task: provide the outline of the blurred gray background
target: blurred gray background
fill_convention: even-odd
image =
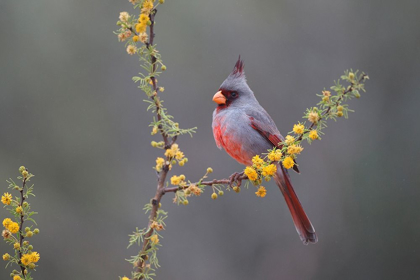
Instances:
[[[197,180],[209,165],[215,168],[211,178],[224,178],[243,168],[215,145],[211,130],[212,96],[232,69],[239,54],[243,57],[249,85],[285,135],[300,118],[304,110],[318,101],[317,96],[324,87],[329,88],[346,68],[360,69],[368,73],[371,79],[366,85],[367,91],[360,100],[351,100],[350,107],[356,110],[348,119],[330,123],[323,140],[306,147],[299,159],[302,175],[292,174],[296,190],[319,235],[318,245],[303,246],[300,241],[281,193],[273,183],[267,184],[268,194],[264,199],[256,197],[253,188],[212,201],[208,190],[201,198],[193,198],[187,207],[173,205],[171,195],[164,196],[162,208],[170,212],[159,256],[161,266],[157,279],[419,279],[420,275],[420,182],[418,109],[420,105],[420,1],[333,1],[277,1],[167,0],[157,13],[156,42],[168,69],[158,80],[166,89],[162,96],[170,112],[183,127],[198,127],[197,135],[180,137],[179,143],[190,162],[183,168],[176,167],[170,175],[183,173],[191,180]],[[126,249],[129,232],[148,223],[141,207],[155,194],[156,178],[152,166],[160,151],[150,147],[150,141],[161,139],[150,135],[151,114],[145,110],[144,96],[130,79],[140,70],[136,58],[128,55],[113,33],[120,11],[132,11],[129,1],[75,1],[53,0],[16,1],[4,0],[0,2],[0,152],[1,193],[7,190],[6,178],[18,176],[18,167],[25,164],[36,176],[33,180],[37,197],[31,200],[34,209],[39,212],[37,220],[42,233],[30,241],[41,254],[40,267],[34,275],[35,279],[112,279],[129,274],[131,267],[124,259],[137,253],[137,248]],[[0,269],[0,279],[8,279],[10,270]],[[0,242],[0,254],[11,250],[4,242]],[[0,214],[1,220],[7,216],[4,209]]]

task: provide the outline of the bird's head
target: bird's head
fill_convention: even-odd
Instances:
[[[239,56],[238,60],[235,65],[234,69],[221,85],[218,92],[213,96],[213,101],[217,103],[219,107],[237,107],[249,105],[254,102],[256,102],[255,96],[247,84],[244,70],[244,66],[243,62]]]

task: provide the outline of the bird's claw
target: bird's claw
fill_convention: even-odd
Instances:
[[[229,186],[232,187],[233,187],[233,185],[236,181],[236,186],[239,187],[241,186],[242,177],[244,174],[244,172],[238,173],[240,172],[236,172],[232,174],[229,178]]]

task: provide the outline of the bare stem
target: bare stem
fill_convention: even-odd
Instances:
[[[24,274],[25,267],[23,266],[21,261],[22,255],[23,241],[24,237],[23,236],[24,229],[23,231],[24,216],[24,212],[23,210],[20,214],[20,224],[19,235],[20,239],[19,242],[20,246],[19,253],[19,263],[21,270],[23,276]],[[20,191],[20,197],[21,197],[19,206],[23,208],[23,203],[25,199],[24,194],[24,189],[26,185],[26,178],[24,178],[22,188]]]

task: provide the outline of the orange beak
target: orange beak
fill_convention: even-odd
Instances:
[[[213,101],[216,103],[220,105],[225,104],[226,104],[226,97],[221,93],[223,92],[219,91],[213,96]]]

